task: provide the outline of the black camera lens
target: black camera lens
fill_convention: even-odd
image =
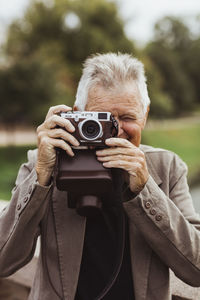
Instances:
[[[99,125],[100,124],[93,120],[89,120],[85,122],[84,123],[82,127],[82,135],[87,139],[94,139],[99,136],[100,131],[101,129]]]

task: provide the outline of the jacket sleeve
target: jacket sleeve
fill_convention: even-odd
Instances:
[[[189,284],[193,286],[200,286],[200,218],[193,208],[192,200],[190,195],[186,177],[187,171],[186,165],[176,155],[169,176],[169,194],[164,192],[156,183],[151,175],[146,185],[139,195],[124,204],[125,209],[129,217],[130,222],[133,222],[153,250],[161,259],[169,267],[173,270],[177,277]]]
[[[37,238],[40,233],[40,222],[42,219],[46,210],[51,189],[51,186],[45,187],[40,186],[37,182],[37,177],[34,165],[35,150],[31,150],[28,153],[29,162],[21,166],[16,181],[16,185],[12,192],[12,197],[10,202],[6,208],[0,213],[0,276],[5,277],[10,275],[27,263],[29,262],[34,254]]]

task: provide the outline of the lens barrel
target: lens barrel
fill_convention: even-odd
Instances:
[[[80,134],[84,139],[89,140],[95,140],[101,136],[102,134],[102,127],[99,121],[94,120],[92,119],[88,119],[90,120],[85,120],[80,123],[79,124],[79,130]]]

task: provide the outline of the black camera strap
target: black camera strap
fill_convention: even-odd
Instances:
[[[106,285],[99,295],[95,298],[95,300],[99,300],[103,299],[106,294],[108,293],[115,283],[120,271],[122,264],[124,254],[125,238],[125,217],[123,213],[120,213],[118,219],[119,228],[118,234],[118,238],[116,250],[117,251],[116,256],[116,261],[115,266],[113,272],[110,277],[107,284]]]
[[[116,227],[117,235],[116,256],[116,260],[114,268],[109,280],[108,281],[106,285],[101,292],[95,299],[95,300],[99,300],[103,299],[106,294],[108,293],[115,283],[120,271],[122,265],[124,253],[125,243],[125,213],[123,207],[122,187],[124,183],[122,170],[118,169],[112,169],[113,183],[113,192],[111,196],[112,197],[111,201],[113,204],[112,208],[115,212],[117,228]]]

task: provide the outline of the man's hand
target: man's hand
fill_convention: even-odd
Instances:
[[[38,177],[38,182],[42,185],[48,185],[50,180],[55,163],[56,159],[56,152],[55,148],[57,147],[65,150],[68,155],[74,156],[73,152],[70,145],[78,146],[79,142],[70,134],[76,130],[69,120],[67,120],[57,115],[60,111],[66,112],[71,110],[71,108],[65,105],[59,105],[50,108],[47,114],[45,121],[37,128],[38,142],[38,156],[36,166],[36,170]]]
[[[131,191],[136,194],[140,192],[143,188],[148,179],[149,175],[145,158],[144,153],[137,147],[132,144],[132,143],[125,139],[119,138],[111,138],[106,140],[106,143],[110,148],[96,151],[97,159],[101,162],[103,162],[103,166],[109,168],[119,168],[123,169],[127,171],[129,175],[129,182]]]

